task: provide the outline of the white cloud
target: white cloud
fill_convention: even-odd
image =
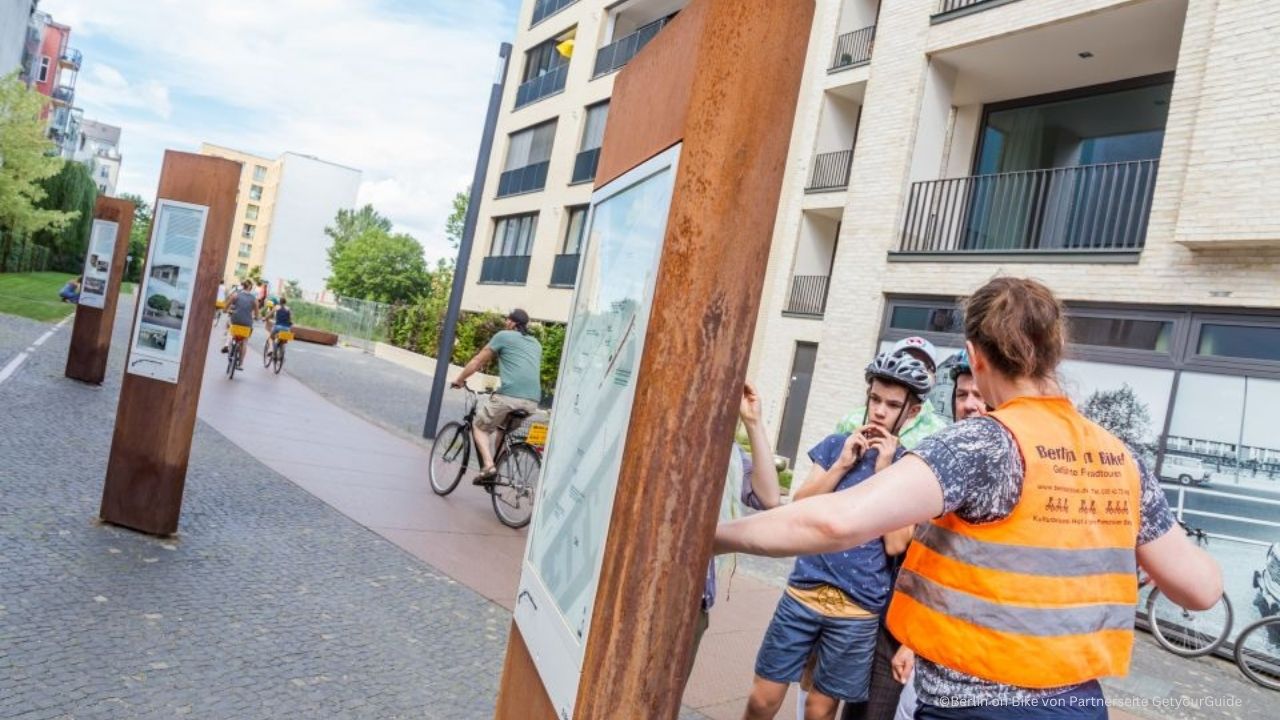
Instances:
[[[202,140],[272,156],[290,149],[361,169],[365,175],[360,200],[372,202],[400,228],[420,238],[430,258],[450,254],[442,234],[453,194],[470,180],[499,43],[514,33],[511,0],[409,0],[406,11],[375,0],[279,0],[269,3],[206,2],[202,0],[45,0],[40,7],[72,25],[72,43],[86,50],[76,101],[90,117],[123,126],[123,190],[153,196],[163,148],[195,150]]]

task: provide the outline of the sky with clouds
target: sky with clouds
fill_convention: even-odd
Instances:
[[[196,151],[203,141],[271,157],[290,150],[363,170],[359,202],[368,202],[422,242],[429,259],[452,255],[442,234],[452,195],[470,182],[499,44],[514,37],[519,0],[150,0],[41,0],[40,9],[72,28],[71,45],[85,54],[77,85],[76,103],[88,118],[122,127],[122,172],[117,190],[153,199],[164,149]]]

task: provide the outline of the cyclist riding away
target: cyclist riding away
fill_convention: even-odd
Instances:
[[[783,701],[790,683],[800,681],[810,655],[817,654],[804,716],[809,720],[833,718],[839,701],[861,702],[867,699],[872,661],[882,612],[891,596],[889,557],[903,552],[912,531],[906,523],[834,552],[800,552],[757,656],[754,685],[748,703],[746,718],[774,718]],[[921,361],[909,355],[881,353],[867,366],[868,404],[866,424],[853,434],[833,434],[808,451],[814,466],[795,497],[798,502],[855,487],[903,456],[897,434],[919,413],[934,380]]]
[[[275,315],[271,333],[272,340],[275,340],[281,331],[290,331],[292,328],[292,315],[291,311],[287,306],[287,299],[283,296],[278,299],[278,304],[275,310]]]
[[[491,480],[497,471],[494,466],[492,436],[512,412],[520,411],[530,415],[536,410],[541,397],[541,377],[542,347],[537,339],[530,336],[528,331],[529,315],[523,310],[518,308],[511,311],[505,319],[505,329],[496,333],[486,346],[471,359],[451,384],[455,388],[463,387],[467,378],[488,365],[496,358],[499,368],[500,385],[497,391],[489,395],[479,407],[473,427],[473,440],[481,460],[482,470],[474,482],[479,485]]]
[[[228,310],[230,317],[226,339],[222,348],[221,353],[227,353],[230,349],[234,334],[233,325],[248,329],[250,335],[258,309],[258,303],[252,291],[253,286],[251,280],[244,280],[242,284],[242,290],[229,300]]]
[[[1218,564],[1178,528],[1157,480],[1122,442],[1081,415],[1063,394],[1055,375],[1067,343],[1063,307],[1047,288],[1032,280],[1002,277],[983,285],[966,303],[965,336],[973,374],[985,401],[997,407],[990,415],[958,422],[924,441],[902,461],[851,488],[719,525],[715,551],[780,556],[851,549],[908,524],[925,523],[911,543],[888,616],[888,629],[916,654],[917,718],[1107,718],[1099,677],[1126,675],[1131,657],[1137,596],[1136,565],[1140,565],[1174,603],[1196,611],[1215,605],[1223,592]],[[1118,498],[1125,514],[1103,516],[1092,497]]]

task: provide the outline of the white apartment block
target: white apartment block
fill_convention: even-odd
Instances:
[[[72,159],[87,166],[100,194],[115,196],[122,160],[119,148],[121,128],[86,118],[81,124]]]
[[[924,335],[949,354],[962,345],[957,300],[999,273],[1042,279],[1067,303],[1072,320],[1071,358],[1061,370],[1064,387],[1078,403],[1128,403],[1132,440],[1158,466],[1166,452],[1193,459],[1223,483],[1280,483],[1280,275],[1280,208],[1270,191],[1280,173],[1280,42],[1280,6],[1270,0],[818,0],[749,372],[766,399],[766,417],[779,453],[806,470],[805,452],[864,399],[863,368],[877,349],[909,335]],[[581,232],[613,74],[688,3],[669,0],[526,0],[522,8],[467,281],[464,310],[525,308],[536,318],[563,322],[568,313]],[[1215,530],[1253,542],[1280,540],[1277,530],[1237,524]],[[935,404],[948,414],[949,383],[945,367]],[[556,49],[572,38],[571,57]]]

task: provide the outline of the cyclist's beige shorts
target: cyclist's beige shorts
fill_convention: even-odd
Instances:
[[[495,393],[488,396],[478,405],[475,423],[476,427],[484,431],[491,431],[497,429],[512,411],[520,410],[531,414],[537,410],[537,403],[531,400],[502,395]]]

